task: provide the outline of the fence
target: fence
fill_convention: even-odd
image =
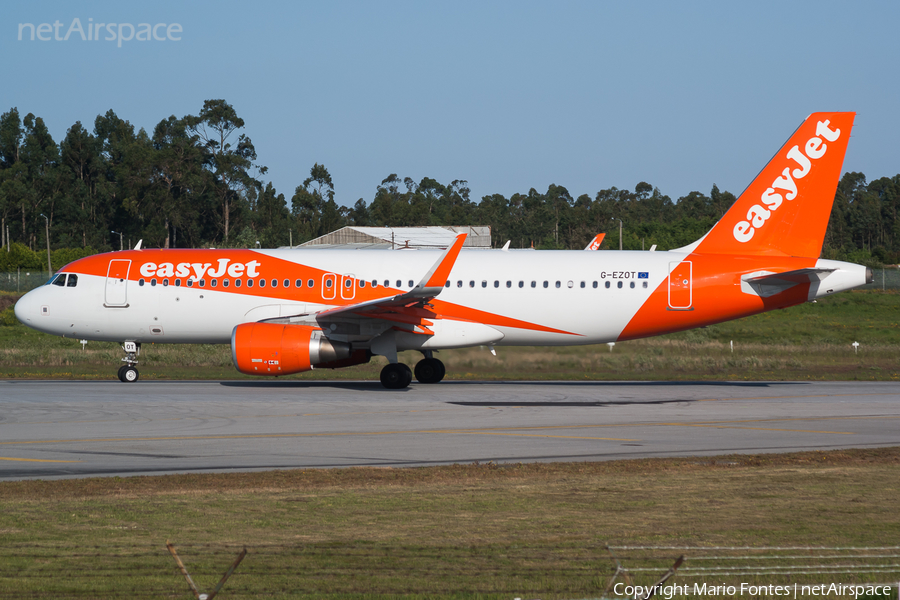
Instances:
[[[873,269],[874,275],[874,282],[858,289],[874,290],[896,290],[900,289],[900,269],[896,268],[889,268],[885,269]]]
[[[637,597],[646,599],[656,583],[655,598],[691,597],[758,598],[792,597],[796,585],[798,598],[898,598],[894,590],[900,575],[900,546],[870,547],[740,547],[608,546],[593,544],[554,549],[528,545],[401,546],[361,541],[302,544],[249,544],[243,561],[235,561],[244,546],[225,544],[177,544],[179,558],[200,592],[210,592],[230,566],[237,565],[221,592],[223,598],[290,597],[425,597],[560,598]],[[0,562],[0,598],[52,597],[57,598],[186,598],[193,597],[180,567],[163,543],[126,543],[113,541],[92,546],[15,543],[4,544]],[[857,594],[845,587],[829,593],[831,585],[879,587],[881,592]],[[814,593],[813,586],[827,586]],[[790,585],[791,594],[782,593]]]
[[[866,547],[830,547],[808,546],[770,547],[730,546],[706,547],[648,546],[607,546],[615,569],[606,586],[607,595],[612,597],[635,596],[646,598],[649,594],[659,597],[686,596],[734,597],[738,596],[843,597],[866,596],[884,598],[898,598],[890,589],[897,588],[900,577],[900,546]]]
[[[49,273],[36,269],[20,269],[17,271],[4,273],[0,271],[0,291],[24,293],[42,285],[49,279]]]

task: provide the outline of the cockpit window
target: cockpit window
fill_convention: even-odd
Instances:
[[[65,287],[66,278],[66,274],[58,274],[50,283],[57,286],[61,287]]]
[[[78,278],[76,274],[70,274],[69,273],[66,287],[72,288],[77,286],[77,284]]]

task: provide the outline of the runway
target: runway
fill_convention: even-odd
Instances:
[[[592,461],[646,457],[694,456],[900,445],[900,382],[446,382],[435,385],[414,384],[406,390],[388,391],[376,382],[234,381],[215,382],[97,382],[0,380],[0,479],[14,479],[241,471],[306,467],[411,466],[475,462]]]

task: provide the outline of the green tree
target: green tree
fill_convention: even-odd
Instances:
[[[216,180],[216,193],[221,211],[221,229],[227,245],[235,204],[240,203],[247,191],[254,186],[259,188],[262,184],[251,176],[251,171],[258,170],[260,174],[266,174],[267,168],[253,164],[257,157],[251,138],[241,132],[235,141],[232,136],[244,127],[244,120],[239,117],[233,107],[223,99],[205,100],[199,116],[186,116],[184,120],[190,132],[198,136],[209,156],[209,160],[205,164],[214,175]]]

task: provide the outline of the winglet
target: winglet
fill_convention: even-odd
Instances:
[[[467,234],[463,233],[457,236],[453,244],[451,245],[423,278],[413,291],[418,292],[426,289],[431,294],[436,294],[443,288],[454,265],[467,236]]]
[[[421,304],[437,296],[443,289],[466,238],[467,234],[460,234],[452,244],[437,261],[423,278],[418,285],[408,292],[384,298],[380,298],[356,304],[350,304],[329,309],[316,313],[316,318],[331,317],[341,313],[358,312],[364,309],[370,309],[401,306],[410,307],[409,302]]]

